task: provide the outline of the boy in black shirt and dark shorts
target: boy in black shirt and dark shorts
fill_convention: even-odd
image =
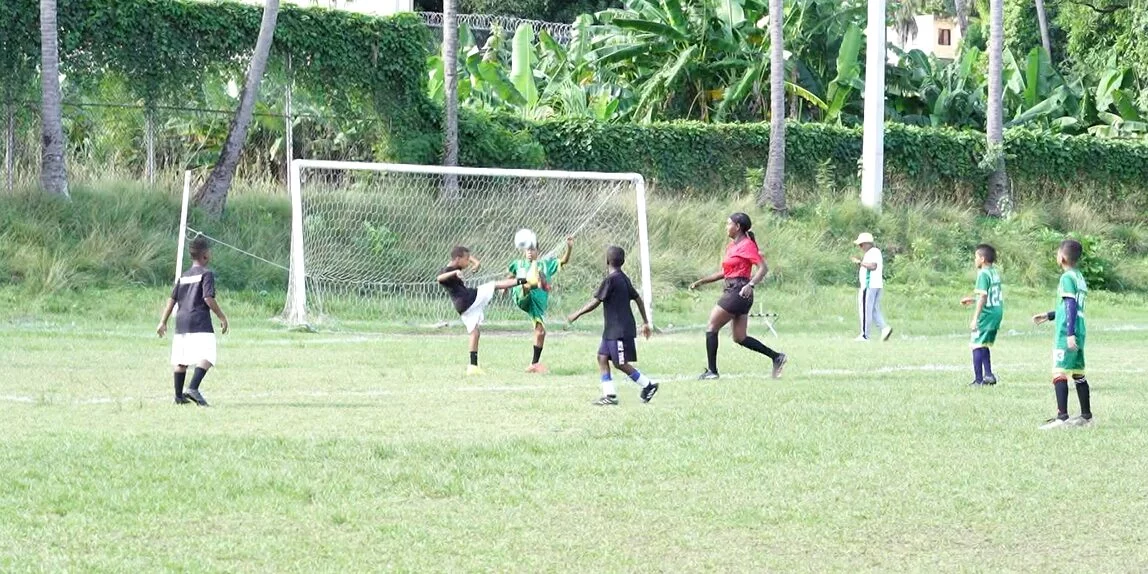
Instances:
[[[178,304],[176,315],[176,331],[173,337],[171,360],[174,370],[175,404],[187,404],[193,402],[200,406],[210,406],[198,390],[208,371],[217,363],[217,345],[211,318],[212,311],[220,319],[221,334],[228,334],[228,321],[215,299],[214,273],[208,268],[211,252],[207,240],[200,235],[192,241],[189,250],[194,265],[177,280],[156,332],[161,338],[166,334],[168,320]],[[196,367],[188,389],[183,391],[189,365]]]
[[[507,289],[525,282],[525,279],[509,279],[502,281],[485,283],[476,288],[467,288],[462,277],[464,270],[477,271],[480,267],[480,262],[472,256],[468,247],[458,246],[452,249],[450,264],[439,272],[436,281],[446,289],[454,307],[470,335],[470,362],[467,369],[467,376],[481,375],[482,372],[478,365],[478,347],[480,336],[479,327],[485,319],[484,311],[492,300],[496,290]]]
[[[604,326],[603,337],[598,352],[598,363],[600,368],[602,397],[593,403],[602,406],[618,404],[610,367],[611,363],[641,387],[640,396],[643,403],[649,402],[660,387],[630,364],[637,361],[636,343],[637,330],[631,308],[631,301],[636,302],[643,320],[642,335],[648,339],[651,332],[644,303],[628,277],[622,270],[626,254],[621,247],[611,246],[605,251],[608,273],[591,301],[580,310],[567,318],[570,324],[604,303]]]

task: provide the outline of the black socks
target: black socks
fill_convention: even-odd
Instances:
[[[1081,416],[1086,419],[1092,419],[1092,414],[1090,408],[1090,391],[1087,379],[1083,375],[1073,376],[1081,411]]]
[[[533,358],[531,364],[535,364],[539,363],[543,349],[543,347],[539,346],[533,346]]]
[[[747,337],[738,343],[748,349],[759,353],[765,355],[771,359],[776,359],[779,355],[778,353],[765,345],[758,340],[752,337]]]
[[[201,383],[207,373],[207,370],[199,367],[196,367],[194,371],[192,379],[190,383],[190,390],[198,390]]]
[[[714,332],[706,332],[707,367],[710,372],[716,374],[718,373],[717,365],[718,333]]]
[[[1066,419],[1068,416],[1068,383],[1065,378],[1059,377],[1053,381],[1057,404],[1058,418]]]
[[[186,377],[186,371],[174,373],[174,390],[176,399],[182,398],[184,393],[184,388]]]
[[[474,366],[478,366],[478,353],[477,351],[473,351],[469,353],[470,357],[470,365]]]

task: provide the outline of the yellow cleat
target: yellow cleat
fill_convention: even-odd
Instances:
[[[466,372],[467,377],[476,376],[481,376],[485,374],[481,368],[476,365],[468,365]]]

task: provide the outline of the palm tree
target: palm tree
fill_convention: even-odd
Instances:
[[[895,11],[894,18],[894,26],[900,40],[900,44],[901,48],[905,49],[909,40],[916,38],[919,32],[919,28],[916,21],[916,16],[922,9],[920,0],[902,0],[898,5]]]
[[[759,205],[770,203],[774,211],[784,214],[787,210],[784,186],[785,158],[785,64],[783,34],[784,15],[783,10],[783,0],[770,0],[769,8],[770,56],[770,117],[771,115],[768,161],[762,193],[758,201]]]
[[[1052,59],[1051,43],[1046,10],[1044,0],[1035,0],[1035,5],[1041,37],[1042,45],[1051,62]]]
[[[459,145],[458,116],[459,112],[458,91],[458,30],[456,0],[443,0],[443,44],[442,48],[444,95],[444,120],[443,165],[450,167],[458,165]],[[444,196],[448,199],[460,199],[458,179],[456,174],[447,174],[444,178]]]
[[[46,192],[64,197],[69,197],[65,158],[65,144],[62,121],[62,98],[59,79],[58,34],[56,0],[40,0],[41,64],[41,86],[42,92],[41,115],[42,146],[41,153],[41,185]]]
[[[279,0],[266,0],[259,32],[255,48],[240,95],[240,101],[229,127],[229,131],[218,160],[207,180],[197,192],[195,200],[198,205],[210,214],[221,215],[226,205],[229,189],[240,158],[259,92],[259,87],[268,62],[279,8]]]
[[[987,152],[992,169],[989,179],[985,207],[986,213],[994,217],[1002,215],[1008,195],[1003,146],[1003,0],[990,0],[990,22],[987,118]]]
[[[969,0],[954,0],[955,11],[959,29],[962,37],[963,38],[967,37],[969,10]]]
[[[458,29],[456,7],[456,0],[444,0],[443,5],[443,41],[442,56],[444,68],[444,105],[445,109],[444,142],[443,165],[448,166],[457,166],[459,149],[458,144]]]

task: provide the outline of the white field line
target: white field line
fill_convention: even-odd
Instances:
[[[334,391],[312,390],[264,392],[234,394],[225,392],[220,394],[225,402],[240,403],[245,401],[274,398],[279,399],[289,398],[338,399],[408,396],[412,394],[440,394],[446,392],[469,393],[521,393],[594,388],[594,377],[586,377],[588,382],[576,384],[499,385],[491,386],[470,385],[446,389],[404,388],[400,390],[348,390]],[[851,376],[864,377],[879,374],[910,372],[960,372],[968,369],[970,365],[927,364],[923,365],[906,365],[866,369],[813,369],[802,371],[791,369],[801,375],[815,378]],[[171,398],[122,396],[116,397],[94,397],[70,401],[60,399],[55,395],[45,395],[40,396],[0,395],[0,403],[29,404],[43,404],[94,405],[143,402],[150,403],[169,403]],[[682,383],[688,381],[696,381],[697,375],[671,375],[665,376],[651,375],[657,383]],[[765,374],[754,377],[742,374],[723,375],[716,384],[729,380],[766,379]],[[1148,369],[1105,369],[1103,373],[1120,374],[1146,374]],[[629,385],[625,378],[616,379],[617,386],[625,388]],[[1008,365],[998,365],[999,369],[1008,370]],[[274,406],[274,401],[266,406]]]

